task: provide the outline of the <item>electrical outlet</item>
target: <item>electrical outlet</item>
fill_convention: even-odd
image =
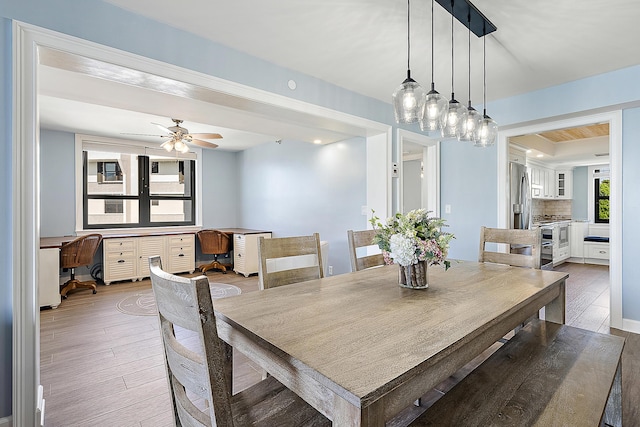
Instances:
[[[333,273],[333,266],[328,266],[328,275],[332,275]]]

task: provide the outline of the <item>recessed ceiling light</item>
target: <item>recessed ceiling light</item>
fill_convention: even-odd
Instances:
[[[528,154],[529,154],[533,151],[531,149],[527,149],[526,152]]]
[[[289,80],[287,84],[288,84],[289,89],[294,90],[296,89],[297,85],[297,84],[293,79]]]
[[[535,157],[542,158],[543,156],[543,154],[539,154]]]
[[[320,144],[323,142],[319,139],[316,139],[312,142],[315,144]]]

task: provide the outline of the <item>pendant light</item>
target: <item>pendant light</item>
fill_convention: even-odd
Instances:
[[[477,133],[477,129],[479,126],[482,119],[482,115],[472,107],[471,96],[471,19],[471,15],[469,12],[468,19],[468,27],[469,29],[468,34],[469,70],[469,86],[468,84],[469,95],[467,113],[466,117],[462,125],[462,132],[457,139],[460,141],[466,141],[475,142],[475,137]]]
[[[467,113],[467,109],[455,99],[454,88],[454,17],[453,13],[454,7],[454,0],[452,0],[451,3],[452,12],[451,17],[451,32],[452,72],[452,90],[451,99],[448,104],[448,107],[443,117],[441,132],[442,132],[442,137],[449,138],[458,137],[462,132],[462,124]]]
[[[432,131],[440,129],[443,121],[442,117],[447,108],[448,104],[447,100],[440,93],[435,90],[434,75],[434,0],[432,0],[431,9],[431,74],[432,80],[431,85],[431,89],[426,96],[420,121],[420,128],[424,131]]]
[[[486,110],[486,35],[485,33],[483,44],[483,105],[483,116],[474,139],[474,145],[478,147],[485,147],[493,145],[495,142],[497,137],[498,125],[492,118],[487,115]]]
[[[405,124],[414,123],[418,121],[422,112],[425,95],[425,91],[416,81],[411,78],[410,63],[410,0],[407,0],[407,57],[407,77],[394,93],[392,97],[396,122]]]

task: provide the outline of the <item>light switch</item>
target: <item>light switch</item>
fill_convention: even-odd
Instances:
[[[451,205],[447,204],[445,206],[445,213],[450,214],[451,212]]]

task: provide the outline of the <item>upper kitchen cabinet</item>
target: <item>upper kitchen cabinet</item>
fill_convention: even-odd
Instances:
[[[529,163],[531,190],[532,198],[549,199],[572,199],[572,171],[568,169],[556,170],[542,166],[537,164]]]
[[[509,150],[509,161],[524,165],[526,165],[526,150],[522,148],[512,145],[510,145]]]
[[[555,173],[556,199],[572,199],[572,191],[573,185],[572,181],[573,175],[573,170],[556,170]]]

